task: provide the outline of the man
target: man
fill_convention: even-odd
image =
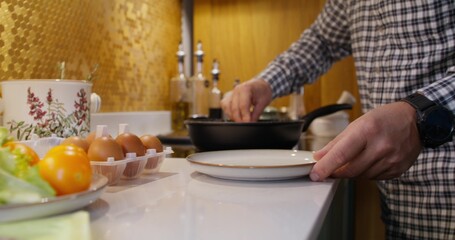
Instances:
[[[452,138],[454,126],[455,98],[455,2],[451,0],[408,0],[398,1],[376,0],[328,0],[322,12],[315,21],[288,50],[279,56],[261,73],[255,78],[239,85],[223,99],[222,106],[225,113],[235,121],[256,121],[264,108],[274,98],[288,94],[294,87],[312,82],[329,69],[332,63],[350,55],[354,57],[360,94],[364,115],[352,122],[347,128],[325,147],[313,154],[318,161],[310,174],[312,181],[322,181],[328,177],[358,177],[378,180],[382,203],[382,217],[386,225],[388,238],[406,239],[455,239],[455,146]]]

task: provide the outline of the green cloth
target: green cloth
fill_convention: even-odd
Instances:
[[[11,238],[17,240],[91,240],[90,225],[90,219],[89,214],[85,211],[79,211],[70,214],[62,215],[46,218],[12,222],[0,224],[0,239],[5,238]]]

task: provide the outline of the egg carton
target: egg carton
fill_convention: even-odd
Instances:
[[[152,157],[149,157],[145,166],[144,169],[143,173],[148,175],[153,174],[158,172],[164,159],[168,156],[169,156],[174,152],[171,147],[167,147],[161,152],[156,153],[156,155]]]
[[[147,174],[152,174],[158,172],[164,158],[168,155],[173,153],[172,147],[167,147],[161,152],[157,153],[155,149],[148,149],[146,154],[143,156],[135,156],[135,153],[127,153],[127,157],[122,160],[115,160],[112,158],[108,158],[107,161],[91,161],[92,171],[95,173],[102,174],[108,178],[108,185],[113,185],[117,183],[121,179],[135,179],[139,177],[142,173]]]
[[[31,139],[29,140],[24,140],[19,142],[22,143],[32,148],[37,154],[40,158],[43,158],[46,153],[53,147],[59,145],[64,139],[65,138],[56,137],[56,135],[51,135],[50,137],[46,137],[40,138],[36,135],[32,135]]]
[[[165,157],[173,153],[172,147],[166,147],[162,152],[158,152],[154,149],[147,149],[145,156],[138,156],[134,153],[127,153],[125,158],[121,160],[115,160],[112,158],[108,158],[107,161],[90,161],[92,170],[92,172],[106,176],[108,179],[108,185],[114,185],[121,179],[137,179],[142,173],[151,175],[158,172],[161,165]],[[43,158],[46,153],[53,147],[58,145],[65,139],[55,136],[44,137],[43,138],[33,137],[29,140],[21,141],[23,143],[34,149],[40,158]]]

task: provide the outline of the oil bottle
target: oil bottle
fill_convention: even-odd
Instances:
[[[295,88],[290,96],[289,101],[288,113],[288,117],[292,120],[296,120],[305,115],[306,113],[304,102],[304,88],[305,87],[301,86]]]
[[[190,78],[190,82],[192,95],[191,104],[190,114],[193,116],[208,116],[209,104],[208,106],[209,98],[209,83],[208,79],[204,76],[203,71],[203,59],[204,53],[202,49],[202,45],[201,41],[198,41],[197,46],[197,51],[195,52],[195,56],[197,60],[197,66],[196,70],[195,75]]]
[[[209,111],[209,118],[214,119],[221,119],[223,115],[220,103],[221,102],[222,94],[219,88],[218,87],[219,75],[220,73],[218,60],[214,59],[211,74],[212,72],[212,87],[210,92]]]
[[[173,131],[176,132],[185,130],[184,122],[189,116],[189,92],[189,83],[187,78],[184,73],[184,58],[185,54],[182,43],[180,43],[177,53],[178,65],[178,74],[171,79],[170,86],[171,117],[172,121],[171,126]]]

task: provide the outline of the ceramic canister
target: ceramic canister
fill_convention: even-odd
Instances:
[[[90,107],[94,108],[95,111],[99,110],[100,99],[98,95],[93,96],[91,92],[92,84],[93,83],[81,80],[60,80],[50,79],[46,80],[36,79],[28,80],[10,80],[1,82],[3,115],[3,126],[6,126],[17,140],[29,140],[34,133],[39,137],[55,136],[65,138],[71,136],[84,136],[88,134],[90,130]]]

